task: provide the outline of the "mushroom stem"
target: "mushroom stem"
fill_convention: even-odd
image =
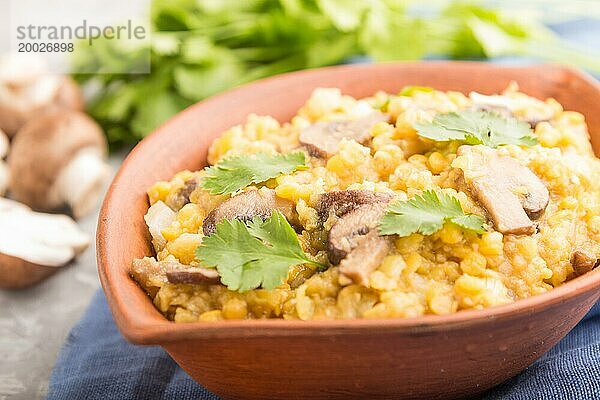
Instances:
[[[100,195],[103,188],[103,183],[108,176],[110,171],[108,166],[104,161],[99,151],[94,148],[84,148],[78,152],[66,166],[61,171],[54,185],[55,195],[63,202],[70,206],[73,215],[76,219],[88,213],[95,205],[97,200]]]
[[[52,267],[59,267],[66,264],[88,246],[89,241],[87,236],[72,219],[64,215],[38,213],[32,211],[25,207],[15,206],[0,210],[0,254],[15,257],[36,265]]]

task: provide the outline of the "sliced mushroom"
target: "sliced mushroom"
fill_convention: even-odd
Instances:
[[[163,202],[162,201],[158,201],[151,206],[144,217],[144,219],[149,229],[154,247],[157,252],[163,249],[167,242],[162,234],[162,230],[170,226],[175,219],[176,213]]]
[[[275,209],[281,212],[291,224],[296,224],[297,218],[293,202],[278,197],[274,190],[264,187],[257,190],[248,190],[237,195],[229,199],[218,206],[208,214],[203,224],[203,231],[205,235],[210,235],[216,231],[216,225],[224,219],[230,220],[235,219],[246,221],[250,220],[257,216],[263,219],[269,218]]]
[[[183,187],[180,188],[175,194],[168,202],[174,210],[180,210],[184,206],[190,202],[190,196],[193,191],[198,187],[198,181],[194,178],[193,178],[186,181]]]
[[[340,272],[352,279],[356,284],[367,285],[369,275],[379,266],[391,247],[391,238],[386,236],[379,236],[377,230],[378,222],[384,213],[388,202],[380,202],[371,204],[365,204],[349,212],[340,218],[331,228],[328,238],[328,253],[329,261],[334,265],[340,265]]]
[[[363,205],[383,202],[387,203],[391,200],[393,196],[387,193],[374,192],[367,190],[344,190],[340,191],[335,191],[321,194],[317,203],[316,208],[321,223],[325,222],[330,216],[341,217],[351,211]]]
[[[21,127],[30,120],[48,111],[59,109],[84,110],[84,105],[82,92],[78,86],[71,78],[49,74],[43,60],[38,57],[9,55],[4,57],[0,60],[0,129],[4,130],[10,137],[14,136]]]
[[[93,120],[83,113],[72,111],[62,111],[43,115],[27,123],[20,131],[13,141],[8,161],[10,172],[10,190],[15,199],[39,210],[51,211],[68,205],[76,219],[90,211],[95,206],[103,188],[103,184],[109,173],[109,168],[104,160],[107,150],[106,140],[100,127]]]
[[[468,168],[462,167],[467,182],[473,194],[490,215],[497,230],[505,234],[528,235],[535,233],[536,227],[533,221],[541,217],[549,202],[549,192],[545,185],[531,170],[509,156],[499,156],[496,151],[483,146],[460,146],[456,155],[468,157]]]
[[[371,130],[374,125],[380,122],[388,122],[389,116],[379,112],[375,112],[367,116],[356,120],[337,121],[317,122],[303,129],[300,134],[299,140],[307,149],[312,156],[324,158],[330,157],[339,150],[339,143],[344,139],[351,139],[362,144],[366,143],[371,137]]]
[[[167,263],[163,262],[159,262],[155,259],[150,257],[145,257],[141,259],[134,259],[132,263],[132,267],[130,271],[131,276],[136,280],[136,282],[146,290],[150,292],[154,292],[165,283],[168,282],[166,277]]]
[[[332,264],[337,265],[358,245],[358,240],[365,235],[378,226],[378,222],[385,212],[386,203],[376,203],[374,204],[366,204],[348,213],[338,220],[332,227],[329,233],[328,240],[328,254],[329,260]]]
[[[586,249],[578,249],[573,252],[571,256],[570,262],[573,267],[575,276],[579,276],[589,272],[600,265],[600,258],[596,257],[592,252]]]
[[[67,264],[87,247],[89,243],[87,235],[83,233],[72,219],[63,215],[37,213],[32,211],[24,205],[8,200],[3,200],[0,204],[0,287],[11,288],[22,288],[35,284],[55,272],[61,267]]]
[[[190,284],[215,283],[219,283],[220,281],[219,275],[216,269],[212,269],[196,267],[185,268],[187,269],[167,271],[166,275],[169,283]]]
[[[339,269],[341,273],[351,279],[356,283],[364,286],[368,285],[370,274],[381,265],[384,259],[393,247],[391,237],[381,237],[376,230],[372,230],[358,241],[358,246],[341,261]]]
[[[496,112],[502,116],[507,117],[515,117],[516,111],[521,110],[526,110],[526,115],[516,117],[528,123],[534,128],[537,124],[543,121],[548,121],[552,119],[554,115],[554,111],[546,106],[544,102],[530,97],[514,98],[503,95],[485,95],[472,91],[469,95],[476,109]]]
[[[191,267],[180,263],[176,261],[158,261],[154,258],[146,257],[141,259],[135,259],[132,264],[131,272],[132,277],[145,289],[149,292],[154,293],[159,287],[168,282],[173,283],[188,283],[192,284],[209,283],[219,283],[219,276],[216,270],[198,267]]]

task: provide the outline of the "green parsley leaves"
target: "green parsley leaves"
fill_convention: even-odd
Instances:
[[[291,173],[298,169],[306,167],[305,153],[300,152],[292,152],[294,153],[270,155],[272,154],[261,153],[253,155],[247,155],[235,156],[223,159],[218,164],[204,169],[207,173],[206,177],[201,181],[200,186],[207,190],[211,195],[229,194],[241,189],[253,183],[260,183],[283,174]]]
[[[389,205],[387,210],[380,222],[380,234],[385,235],[397,234],[402,237],[415,233],[430,235],[441,229],[446,222],[453,223],[463,228],[479,233],[484,233],[484,219],[480,216],[472,214],[465,214],[457,198],[446,193],[429,190],[406,201],[397,201]]]
[[[270,290],[278,286],[286,279],[290,266],[306,263],[321,267],[321,264],[307,258],[300,245],[297,235],[285,218],[280,212],[274,211],[271,217],[263,221],[258,216],[246,223],[237,219],[231,220],[223,220],[217,225],[215,233],[204,238],[202,244],[196,249],[196,258],[204,265],[210,267],[216,267],[221,277],[221,282],[227,286],[230,290],[242,292],[260,287]]]
[[[436,115],[431,123],[416,123],[414,126],[420,136],[437,141],[459,140],[471,145],[482,144],[494,148],[503,145],[511,144],[525,146],[532,146],[537,144],[537,139],[532,136],[531,128],[526,122],[520,121],[515,118],[505,118],[495,113],[486,111],[462,111]]]

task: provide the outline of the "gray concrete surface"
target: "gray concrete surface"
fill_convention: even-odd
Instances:
[[[100,287],[97,273],[95,255],[95,232],[99,209],[79,221],[83,230],[89,234],[91,241],[90,247],[74,262],[35,287],[19,291],[0,290],[0,400],[32,400],[45,398],[48,390],[48,380],[59,350],[70,329],[79,318],[87,306],[93,293]],[[112,156],[110,162],[114,173],[122,160],[123,155]]]

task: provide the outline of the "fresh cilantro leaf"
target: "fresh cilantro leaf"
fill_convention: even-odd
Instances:
[[[595,72],[600,72],[600,56],[577,48],[554,33],[539,20],[510,15],[503,11],[461,0],[449,1],[446,7],[435,5],[409,7],[406,0],[359,1],[355,0],[229,0],[211,1],[189,0],[151,0],[150,17],[151,40],[133,49],[130,42],[97,39],[91,46],[84,41],[76,43],[77,48],[71,59],[76,78],[80,83],[89,82],[93,83],[88,111],[104,128],[112,149],[127,143],[135,143],[160,125],[166,117],[213,93],[256,79],[284,72],[328,65],[367,55],[376,61],[397,60],[413,60],[425,57],[470,59],[509,55],[526,56],[554,62],[577,65]],[[165,112],[161,111],[157,105],[166,105]],[[150,101],[157,96],[163,97],[155,102]]]
[[[537,144],[537,140],[532,134],[532,130],[528,124],[515,118],[505,118],[493,112],[485,111],[462,111],[436,115],[431,123],[417,123],[413,125],[420,136],[437,141],[461,140],[468,144],[482,144],[494,148],[503,145],[512,144],[526,146],[532,146]]]
[[[196,250],[196,258],[207,267],[216,267],[221,277],[221,282],[227,286],[230,290],[242,292],[260,287],[270,290],[280,285],[286,279],[290,266],[306,263],[321,267],[321,264],[308,259],[301,247],[297,235],[285,218],[280,212],[274,211],[270,218],[263,220],[257,217],[246,223],[237,219],[231,220],[224,220],[217,224],[215,233],[204,238],[202,243]]]
[[[201,181],[200,186],[207,190],[214,195],[232,193],[245,187],[252,183],[260,183],[276,177],[282,174],[288,174],[296,170],[306,167],[305,153],[300,152],[273,155],[264,153],[260,153],[253,155],[247,155],[235,156],[224,159],[217,164],[205,169],[207,173],[206,177]]]
[[[385,235],[397,234],[402,237],[416,232],[426,235],[430,235],[441,229],[446,222],[453,223],[463,228],[479,233],[484,233],[484,219],[480,216],[472,214],[465,214],[457,198],[446,193],[429,190],[406,201],[398,201],[389,205],[385,214],[380,221],[380,234]]]

